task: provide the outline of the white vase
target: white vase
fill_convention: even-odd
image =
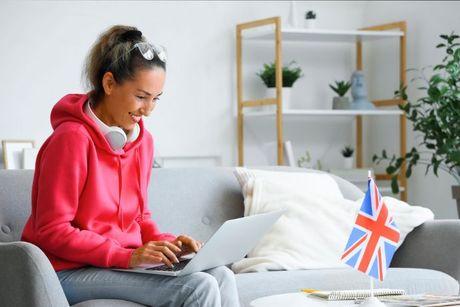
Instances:
[[[345,157],[343,158],[344,164],[344,169],[351,169],[353,168],[353,164],[354,160],[353,156],[351,157]]]
[[[290,106],[291,87],[283,87],[282,90],[282,110],[286,110],[290,109],[291,105]],[[274,88],[267,88],[266,91],[266,98],[276,98],[276,87],[272,87]],[[276,106],[272,105],[268,106],[271,111],[276,111]]]
[[[304,19],[304,27],[308,29],[312,29],[316,28],[316,19]]]

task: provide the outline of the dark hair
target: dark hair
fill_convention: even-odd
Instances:
[[[83,77],[86,87],[90,90],[89,95],[93,102],[98,102],[104,95],[104,90],[102,84],[102,79],[105,73],[109,71],[113,74],[114,78],[117,83],[123,83],[124,81],[134,79],[136,72],[142,69],[152,69],[156,67],[166,70],[165,64],[156,56],[151,60],[145,59],[140,52],[135,52],[132,49],[135,43],[147,41],[140,31],[136,27],[120,25],[116,25],[111,27],[100,35],[91,48],[86,58],[83,71]]]

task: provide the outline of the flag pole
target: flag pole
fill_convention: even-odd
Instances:
[[[370,291],[371,297],[374,297],[374,281],[372,277],[368,277],[370,278]]]
[[[370,297],[369,297],[363,301],[364,302],[359,305],[362,307],[383,307],[385,306],[381,301],[380,303],[379,299],[374,296],[374,282],[373,277],[369,276],[370,280]],[[370,170],[368,170],[368,179],[371,179],[372,177],[372,171]]]

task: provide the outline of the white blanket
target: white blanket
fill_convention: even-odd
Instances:
[[[339,261],[356,218],[356,214],[360,207],[362,200],[352,201],[338,197],[336,193],[324,193],[325,189],[318,189],[317,192],[307,189],[292,188],[293,184],[284,178],[280,181],[273,178],[253,177],[245,181],[243,188],[245,199],[245,216],[273,211],[281,209],[287,209],[287,211],[244,259],[233,264],[232,268],[236,273],[273,270],[286,270],[346,267]],[[400,245],[409,232],[424,222],[434,218],[433,214],[430,209],[409,205],[392,197],[383,198],[401,233]]]

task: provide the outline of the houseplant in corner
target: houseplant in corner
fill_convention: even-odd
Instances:
[[[353,157],[354,149],[350,146],[345,146],[341,151],[341,153],[344,159],[344,168],[347,169],[352,169],[353,167]]]
[[[414,147],[401,158],[394,155],[390,158],[384,149],[381,156],[374,155],[373,162],[390,161],[386,171],[392,178],[391,184],[393,193],[397,193],[399,189],[397,180],[398,176],[411,177],[413,167],[419,164],[427,165],[425,175],[431,168],[436,177],[439,170],[447,171],[458,183],[452,187],[453,195],[456,199],[458,212],[460,217],[460,49],[459,36],[453,33],[449,35],[440,35],[442,42],[435,47],[445,49],[445,55],[441,63],[433,67],[433,75],[428,79],[424,74],[424,68],[419,72],[419,76],[412,81],[421,81],[422,85],[417,88],[423,91],[423,96],[415,101],[409,101],[406,93],[407,87],[403,86],[395,93],[397,97],[408,102],[399,108],[404,111],[407,119],[413,123],[414,131],[419,132],[422,140],[419,144],[419,149]],[[403,162],[407,163],[407,169],[404,174],[401,173]]]
[[[305,28],[310,29],[315,28],[316,26],[316,14],[314,11],[310,10],[305,13],[305,17],[304,22]]]
[[[350,109],[350,102],[348,97],[345,97],[346,93],[347,93],[351,86],[351,82],[341,81],[335,81],[335,86],[329,83],[329,87],[339,96],[334,97],[333,100],[333,109]]]
[[[299,78],[303,76],[302,71],[300,67],[294,67],[295,61],[291,61],[287,66],[282,66],[282,101],[283,109],[290,109],[290,99],[291,89],[293,85]],[[257,74],[262,80],[267,87],[266,98],[272,98],[276,97],[276,75],[275,62],[268,64],[264,64],[264,69]]]

